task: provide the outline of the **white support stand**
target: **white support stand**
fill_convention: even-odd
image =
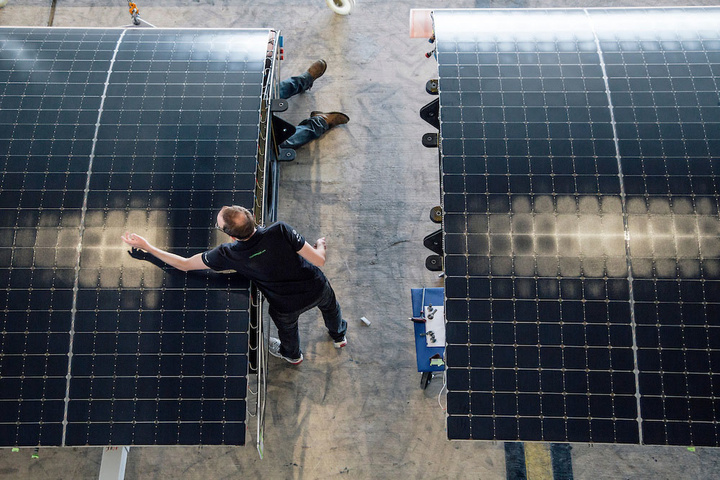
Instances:
[[[124,480],[127,457],[129,451],[129,447],[124,446],[122,447],[106,447],[103,453],[98,480]]]

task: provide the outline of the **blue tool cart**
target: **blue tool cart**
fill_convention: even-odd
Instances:
[[[432,379],[434,372],[440,372],[445,370],[444,356],[445,346],[444,341],[442,345],[434,346],[428,346],[426,336],[427,335],[424,308],[431,305],[436,306],[443,306],[444,302],[444,288],[416,288],[411,290],[412,304],[412,311],[416,352],[417,370],[422,373],[421,378],[421,388],[425,389]],[[444,323],[442,327],[444,331]]]

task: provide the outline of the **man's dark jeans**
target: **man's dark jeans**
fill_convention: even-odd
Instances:
[[[289,313],[282,313],[269,306],[269,313],[278,330],[278,335],[281,342],[280,353],[285,357],[296,360],[301,355],[298,325],[298,319],[301,314],[315,307],[320,309],[326,326],[333,341],[340,341],[345,335],[347,328],[347,323],[342,318],[342,313],[334,292],[327,280],[322,294],[315,302],[300,310]]]

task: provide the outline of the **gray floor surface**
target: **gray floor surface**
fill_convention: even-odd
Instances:
[[[436,275],[424,269],[423,237],[438,227],[429,221],[429,208],[439,203],[437,151],[421,147],[421,135],[432,130],[418,115],[418,109],[432,99],[424,91],[425,82],[436,75],[436,63],[423,57],[429,46],[425,40],[408,38],[409,8],[490,7],[571,7],[675,5],[675,1],[423,0],[357,0],[356,12],[346,18],[333,14],[322,0],[162,0],[139,2],[141,16],[158,27],[274,27],[285,35],[284,76],[301,72],[316,58],[327,59],[328,71],[309,92],[292,99],[285,120],[300,122],[312,110],[342,110],[352,121],[298,151],[296,161],[282,166],[279,217],[293,225],[310,240],[326,235],[329,249],[325,272],[333,284],[349,325],[349,346],[336,352],[323,328],[319,314],[312,312],[301,317],[301,332],[305,361],[298,369],[271,358],[264,460],[259,459],[252,431],[246,447],[162,448],[132,448],[129,454],[126,479],[201,479],[250,478],[277,479],[370,478],[497,479],[506,477],[503,443],[446,441],[443,411],[437,400],[442,381],[438,378],[424,391],[420,389],[413,344],[409,291],[411,287],[442,286]],[[714,449],[594,445],[573,445],[574,478],[717,479],[720,451]],[[97,448],[41,449],[39,459],[31,459],[27,448],[18,453],[0,448],[0,479],[96,479],[103,449]],[[124,1],[57,0],[53,26],[123,26],[130,21]],[[12,0],[0,12],[0,25],[45,26],[51,14],[50,0]],[[693,1],[687,5],[718,5],[717,1]],[[369,328],[359,321],[362,315],[373,321]]]

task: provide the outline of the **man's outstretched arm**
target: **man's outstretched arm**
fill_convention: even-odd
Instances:
[[[209,269],[202,260],[202,254],[197,254],[189,258],[176,255],[158,248],[149,243],[146,239],[141,236],[134,233],[126,233],[120,238],[131,247],[143,250],[169,265],[182,271],[201,270]]]

